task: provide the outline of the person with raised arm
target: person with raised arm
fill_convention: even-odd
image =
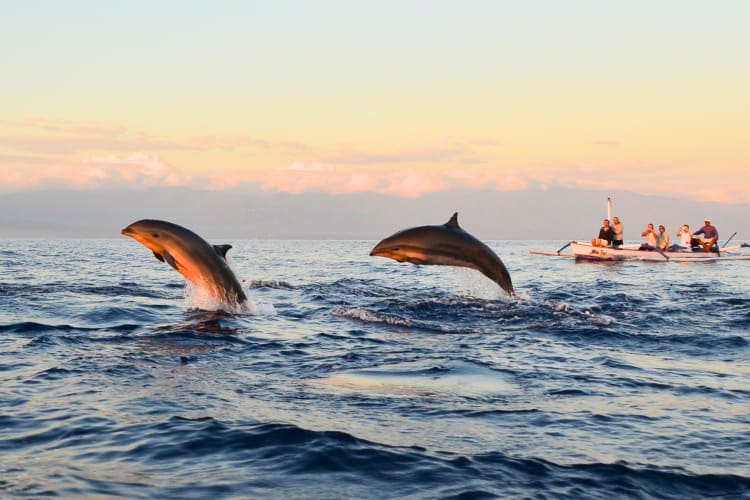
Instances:
[[[680,239],[679,245],[676,243],[670,246],[670,251],[689,251],[692,246],[691,242],[693,238],[688,224],[683,224],[679,229],[676,234]]]
[[[649,223],[646,230],[645,230],[640,234],[645,238],[645,242],[640,246],[640,250],[657,250],[657,235],[654,229],[654,225],[651,223]]]

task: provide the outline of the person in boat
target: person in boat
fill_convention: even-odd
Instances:
[[[713,248],[718,240],[718,231],[715,226],[712,225],[710,220],[707,217],[704,221],[704,226],[692,234],[695,236],[702,234],[704,238],[695,238],[698,244],[703,247],[704,252],[718,251],[718,247]]]
[[[613,219],[613,225],[614,237],[612,241],[612,247],[618,247],[623,245],[623,226],[619,219],[616,215]]]
[[[680,239],[680,243],[671,245],[669,248],[670,251],[686,251],[691,250],[692,245],[691,242],[693,238],[688,224],[683,224],[680,228],[676,234]]]
[[[657,246],[660,250],[665,251],[669,248],[670,241],[668,233],[666,231],[665,226],[661,225],[659,227],[659,232],[657,235]]]
[[[645,229],[640,235],[645,238],[645,242],[640,245],[639,250],[657,250],[657,240],[658,238],[656,233],[654,230],[654,225],[651,223],[649,223],[646,230]]]
[[[603,219],[603,225],[600,229],[599,234],[597,239],[592,239],[592,246],[596,246],[605,247],[610,246],[614,238],[615,234],[611,227],[608,219]]]

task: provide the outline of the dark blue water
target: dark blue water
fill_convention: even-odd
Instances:
[[[494,284],[473,270],[442,267],[420,267],[367,256],[374,241],[231,241],[233,264],[252,301],[249,313],[229,317],[194,309],[201,299],[185,287],[182,277],[135,242],[124,238],[109,240],[7,240],[0,242],[0,498],[177,498],[748,498],[750,492],[750,262],[590,264],[528,254],[531,247],[555,250],[564,242],[493,242],[512,274],[519,299],[505,298]]]

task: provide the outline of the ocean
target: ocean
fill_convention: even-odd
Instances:
[[[404,264],[368,255],[375,241],[320,241],[210,240],[234,245],[228,256],[251,300],[243,314],[224,315],[206,310],[205,298],[137,242],[123,237],[97,240],[0,240],[0,498],[428,498],[677,498],[750,498],[750,262],[678,263],[581,263],[568,259],[528,254],[531,248],[557,250],[565,241],[488,241],[510,271],[518,297],[510,299],[492,282],[472,269]]]

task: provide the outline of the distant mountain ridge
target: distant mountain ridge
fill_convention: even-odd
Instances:
[[[144,218],[165,219],[184,225],[207,237],[229,237],[243,239],[378,239],[408,226],[445,223],[454,212],[459,212],[460,225],[481,239],[585,239],[595,236],[607,211],[606,200],[609,195],[613,200],[613,214],[620,217],[625,227],[625,239],[638,239],[647,223],[664,224],[672,235],[680,224],[688,223],[695,231],[708,216],[719,229],[722,241],[737,230],[739,238],[750,240],[750,204],[724,204],[641,195],[626,191],[607,192],[592,190],[559,189],[506,192],[484,191],[457,191],[428,194],[418,198],[406,198],[370,193],[333,195],[322,193],[286,194],[244,189],[221,191],[204,191],[186,188],[160,188],[147,190],[76,191],[70,190],[20,192],[0,194],[0,237],[118,237],[120,229],[133,221]]]

